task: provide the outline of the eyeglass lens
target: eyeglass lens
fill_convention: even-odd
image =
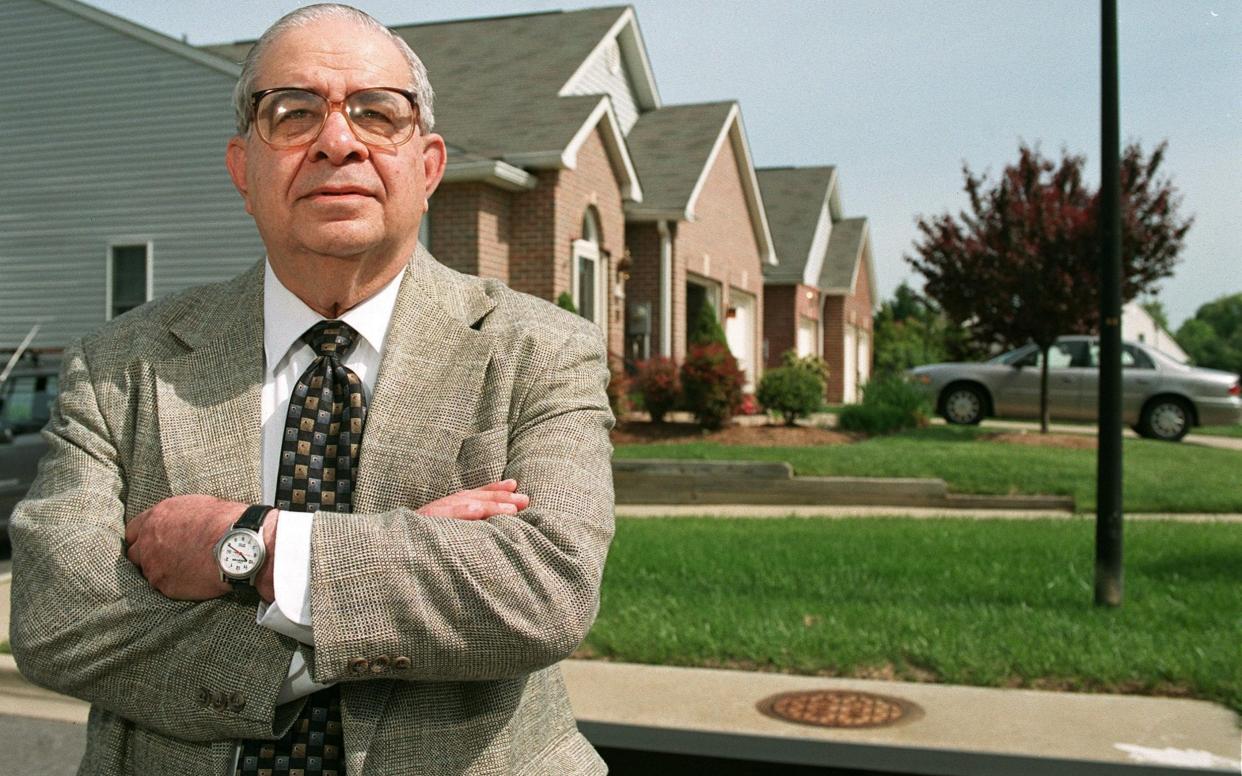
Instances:
[[[330,109],[329,101],[314,92],[297,89],[284,89],[267,94],[259,102],[256,112],[256,125],[262,138],[273,146],[290,147],[312,143],[323,127]],[[348,95],[345,102],[345,114],[358,139],[367,144],[395,145],[405,142],[412,134],[414,122],[414,108],[405,96],[398,92],[381,89],[367,89]]]

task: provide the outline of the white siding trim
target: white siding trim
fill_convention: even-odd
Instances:
[[[562,167],[569,169],[576,169],[578,152],[595,129],[602,124],[601,133],[619,183],[623,198],[635,203],[642,202],[642,192],[639,180],[618,122],[612,109],[610,97],[604,96],[580,128],[562,153]]]
[[[448,163],[442,181],[451,183],[458,182],[477,181],[487,183],[507,191],[523,191],[535,188],[537,180],[534,176],[517,167],[499,160],[485,160],[468,162]]]
[[[657,221],[657,228],[660,238],[660,354],[666,357],[672,358],[672,286],[673,282],[672,261],[672,243],[671,232],[668,221]]]
[[[832,227],[832,222],[828,200],[825,198],[806,260],[802,282],[807,285],[817,287],[829,243]]]
[[[741,118],[739,106],[734,103],[726,117],[721,130],[687,202],[686,211],[686,220],[694,221],[694,209],[709,174],[715,163],[725,139],[731,139],[735,156],[738,162],[738,171],[742,181],[742,186],[762,262],[775,266],[779,263],[774,251],[773,241],[762,200],[758,182]]]

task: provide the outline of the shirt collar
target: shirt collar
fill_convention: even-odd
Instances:
[[[273,271],[269,260],[265,260],[264,291],[264,341],[267,372],[274,372],[280,362],[298,342],[303,333],[324,318],[309,307],[283,284]],[[404,272],[400,272],[376,293],[342,315],[339,319],[349,324],[382,358],[388,328]]]

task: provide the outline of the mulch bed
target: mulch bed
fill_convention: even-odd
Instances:
[[[714,432],[706,432],[694,423],[669,421],[661,424],[635,420],[625,420],[618,423],[611,435],[613,444],[681,444],[706,441],[727,445],[766,447],[816,446],[849,444],[864,439],[862,435],[844,433],[822,427],[742,424],[731,425]],[[1097,439],[1091,435],[1026,432],[1005,432],[979,435],[978,440],[1006,444],[1069,449],[1096,449]]]
[[[617,444],[678,444],[707,441],[722,444],[766,447],[771,446],[813,446],[847,444],[856,441],[856,437],[829,429],[814,427],[775,425],[731,425],[714,432],[704,432],[697,424],[680,422],[667,422],[660,424],[637,421],[625,421],[618,424],[612,433],[612,443]]]

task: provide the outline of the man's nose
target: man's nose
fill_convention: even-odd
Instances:
[[[342,109],[334,109],[328,113],[323,128],[308,150],[313,160],[325,159],[336,166],[349,161],[364,161],[369,155],[369,147],[359,140],[346,118]]]

